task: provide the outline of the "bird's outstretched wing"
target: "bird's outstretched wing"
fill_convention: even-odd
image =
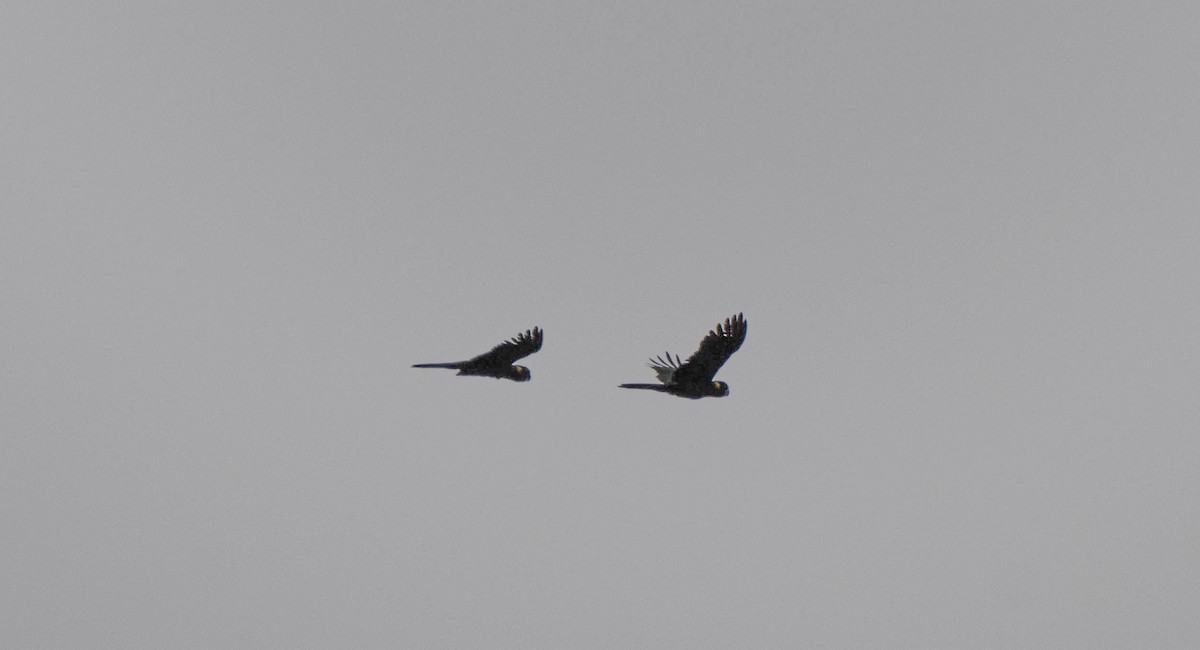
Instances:
[[[469,363],[482,366],[497,367],[506,367],[511,365],[517,360],[537,352],[542,346],[544,332],[537,327],[530,330],[496,346],[490,351],[472,358]]]
[[[741,313],[726,319],[723,327],[719,322],[715,330],[711,330],[700,343],[699,349],[673,372],[672,379],[679,384],[711,382],[719,369],[734,352],[738,350],[746,337],[747,325],[743,316]]]

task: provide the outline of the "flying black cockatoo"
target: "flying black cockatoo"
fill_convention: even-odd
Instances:
[[[539,351],[543,341],[543,331],[535,327],[530,330],[496,346],[491,350],[465,361],[442,363],[414,364],[414,368],[441,368],[458,369],[458,375],[483,376],[508,379],[520,382],[528,381],[531,377],[529,369],[520,365],[512,365],[515,361]]]
[[[691,399],[707,397],[722,397],[729,394],[729,386],[723,381],[713,381],[714,375],[732,354],[739,349],[746,336],[748,324],[740,313],[725,320],[723,328],[720,323],[703,338],[697,351],[685,362],[681,363],[677,354],[673,359],[668,351],[664,360],[661,356],[650,360],[650,364],[661,384],[620,384],[624,388],[653,390]]]

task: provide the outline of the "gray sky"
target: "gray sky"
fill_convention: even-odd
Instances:
[[[431,648],[805,647],[848,648],[1196,648],[1200,643],[1199,407],[1200,5],[1191,2],[325,3],[15,3],[0,8],[0,148],[0,328],[0,577],[0,644],[7,648],[398,647]],[[691,401],[615,387],[654,379],[644,359],[667,349],[686,356],[716,322],[741,310],[750,323],[748,341],[717,376],[732,385],[729,398]],[[409,368],[412,362],[462,360],[536,324],[547,330],[528,385]]]

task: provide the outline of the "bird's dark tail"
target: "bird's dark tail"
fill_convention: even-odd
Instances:
[[[634,383],[632,384],[622,384],[618,387],[633,389],[642,389],[660,391],[665,390],[665,386],[661,384]]]
[[[450,362],[448,363],[437,363],[415,364],[411,367],[418,368],[442,368],[457,369],[461,367],[461,362]]]

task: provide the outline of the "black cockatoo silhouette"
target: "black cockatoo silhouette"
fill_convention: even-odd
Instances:
[[[746,337],[747,325],[744,316],[740,313],[725,320],[723,328],[720,323],[701,342],[698,350],[685,362],[680,363],[678,355],[674,357],[667,351],[665,360],[661,356],[650,360],[650,364],[661,384],[620,384],[622,388],[653,390],[691,399],[707,397],[722,397],[729,394],[729,386],[724,382],[712,380],[716,372],[741,345]]]
[[[539,351],[543,341],[543,331],[535,327],[530,330],[496,346],[491,350],[465,361],[441,363],[413,364],[414,368],[441,368],[458,369],[458,375],[483,376],[508,379],[520,382],[529,381],[531,377],[529,369],[520,365],[512,365],[515,361]]]

